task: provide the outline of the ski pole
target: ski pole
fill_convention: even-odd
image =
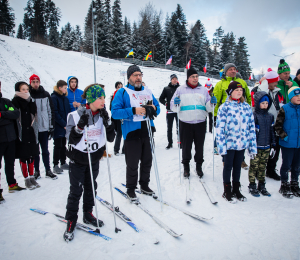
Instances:
[[[213,120],[212,130],[213,136],[213,182],[214,180],[214,116],[215,104],[213,104],[212,118]]]
[[[89,127],[85,126],[85,131],[87,146],[88,157],[90,172],[92,186],[93,192],[93,196],[96,213],[97,223],[98,230],[100,234],[100,230],[98,217],[98,213],[96,201],[95,194],[94,182],[93,178],[92,167],[89,147],[88,132],[88,128]]]
[[[181,158],[180,153],[180,143],[181,145],[180,141],[181,142],[180,138],[180,134],[179,130],[180,132],[179,123],[179,104],[177,107],[177,119],[178,131],[177,135],[178,135],[177,139],[178,137],[178,144],[179,160],[179,168],[180,182],[181,185],[181,167],[180,156]]]
[[[114,203],[113,190],[111,176],[110,168],[109,157],[108,152],[106,153],[107,155],[107,160],[108,172],[110,185],[111,197],[113,209],[114,222],[115,226],[115,233],[117,233],[122,230],[118,228],[117,227],[116,223],[115,208]],[[105,139],[105,146],[107,150],[107,140],[106,129],[104,125],[103,124]]]

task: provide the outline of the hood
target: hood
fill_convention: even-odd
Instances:
[[[70,88],[69,83],[71,79],[76,79],[77,83],[75,90],[76,89],[78,88],[78,78],[77,78],[74,76],[69,76],[67,82],[68,88]]]
[[[33,88],[32,87],[30,84],[29,87],[30,92],[40,92],[41,93],[45,91],[42,85],[41,84],[37,90],[36,90]]]
[[[262,97],[267,96],[271,102],[272,98],[271,100],[271,98],[266,92],[262,91],[257,91],[259,92],[256,92],[254,96],[255,108],[255,112],[263,114],[263,113],[267,113],[269,110],[272,104],[273,103],[269,102],[268,103],[268,108],[266,110],[262,110],[260,107],[260,103],[259,102]]]
[[[57,86],[55,86],[53,87],[54,91],[53,93],[55,94],[56,93],[61,96],[67,96],[68,94],[68,92],[65,93],[67,94],[62,94],[64,93],[60,90],[59,89]]]

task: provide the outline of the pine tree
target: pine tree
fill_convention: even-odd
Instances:
[[[235,49],[235,55],[234,53],[235,63],[236,67],[237,65],[238,71],[241,75],[243,79],[248,79],[250,75],[251,71],[250,63],[248,58],[250,55],[248,54],[247,45],[245,42],[245,37],[240,37],[239,39],[238,37],[238,42]]]
[[[164,63],[165,55],[164,43],[163,39],[163,35],[161,24],[161,15],[156,15],[154,18],[153,22],[152,20],[152,30],[153,34],[152,43],[152,56],[154,61],[160,63]]]
[[[166,16],[164,32],[163,33],[163,40],[165,44],[166,60],[167,60],[172,56],[173,56],[173,60],[172,62],[177,59],[179,59],[177,45],[176,47],[176,42],[174,29],[171,24],[171,21],[168,15],[168,13]]]
[[[45,4],[46,6],[46,12],[45,17],[46,27],[48,30],[48,44],[51,46],[58,47],[59,45],[59,37],[58,28],[61,17],[61,12],[59,8],[55,6],[55,3],[51,0],[47,0]]]
[[[124,22],[124,40],[123,47],[125,51],[125,55],[131,50],[132,46],[132,32],[130,22],[127,18],[128,17],[125,17]]]
[[[76,29],[74,30],[73,31],[73,35],[74,37],[72,46],[72,50],[75,51],[79,51],[77,52],[81,51],[82,45],[82,36],[81,32],[80,27],[79,25],[76,25]]]
[[[70,23],[67,23],[64,28],[64,33],[61,39],[61,48],[64,50],[72,50],[73,42],[74,44],[74,33]]]
[[[224,67],[224,63],[222,61],[221,56],[219,50],[223,36],[224,36],[224,31],[221,26],[216,30],[215,34],[214,32],[213,45],[213,63],[211,66],[212,73],[216,74]]]
[[[213,50],[212,50],[210,41],[207,38],[204,44],[205,51],[206,55],[207,68],[207,72],[210,74],[217,74],[217,72],[215,72],[214,67],[214,63]]]
[[[93,5],[91,2],[88,12],[88,13],[85,19],[84,37],[83,46],[83,50],[88,53],[93,53],[93,34],[92,21],[93,9],[92,11]]]
[[[99,44],[101,45],[102,49],[100,55],[108,58],[111,52],[111,47],[110,49],[111,44],[110,39],[112,38],[111,33],[111,9],[110,0],[105,0],[104,3],[104,22],[103,33],[103,37],[100,43]]]
[[[142,43],[140,37],[140,32],[138,27],[137,26],[136,22],[133,23],[132,34],[132,46],[134,53],[134,58],[141,59],[143,59],[143,52]],[[128,52],[124,55],[124,57],[126,56]],[[131,58],[132,58],[132,56],[128,57]],[[129,52],[131,50],[130,48]]]
[[[20,39],[25,39],[25,34],[24,36],[23,28],[22,24],[19,24],[17,35],[17,38]]]
[[[124,43],[124,30],[123,26],[121,9],[120,4],[120,0],[115,0],[112,9],[112,19],[111,36],[110,43],[111,41],[110,57],[116,58],[120,58],[124,56],[123,41]]]
[[[0,0],[0,34],[9,35],[13,34],[16,32],[13,30],[15,26],[15,13],[14,15],[13,10],[9,5],[9,4],[8,0]]]

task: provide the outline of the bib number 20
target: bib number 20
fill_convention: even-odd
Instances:
[[[98,150],[98,144],[99,143],[95,142],[91,144],[90,143],[88,144],[90,151],[94,151]],[[87,152],[87,148],[86,149],[85,147],[84,152]],[[87,142],[84,143],[87,145]]]

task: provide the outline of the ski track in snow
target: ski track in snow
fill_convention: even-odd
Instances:
[[[3,193],[6,203],[0,205],[0,259],[131,259],[219,259],[299,259],[300,255],[298,231],[300,227],[299,219],[300,209],[300,198],[285,199],[278,192],[281,183],[268,178],[266,186],[272,196],[255,198],[248,193],[248,171],[242,170],[241,175],[242,192],[247,198],[247,202],[238,202],[234,205],[227,202],[221,197],[223,192],[222,171],[222,161],[220,156],[215,156],[215,174],[213,182],[212,169],[212,159],[213,141],[212,134],[207,133],[205,143],[204,180],[218,204],[212,206],[195,172],[195,163],[191,160],[191,190],[192,204],[185,205],[185,184],[180,185],[178,165],[178,148],[176,148],[176,134],[174,121],[173,133],[174,147],[166,152],[165,148],[167,144],[165,107],[161,106],[161,114],[154,120],[157,130],[155,134],[156,152],[163,199],[201,216],[214,219],[207,222],[198,221],[171,207],[164,206],[161,212],[160,204],[148,196],[138,195],[143,205],[152,213],[176,232],[184,235],[175,239],[158,226],[151,218],[116,192],[114,192],[115,206],[119,206],[121,211],[131,218],[135,224],[146,232],[137,233],[124,222],[117,218],[117,226],[123,230],[119,234],[114,233],[113,213],[97,202],[99,216],[106,224],[100,231],[113,239],[109,242],[76,229],[74,241],[65,243],[62,236],[66,226],[53,215],[48,214],[44,216],[30,211],[29,208],[37,208],[64,215],[69,189],[69,179],[66,171],[53,181],[45,178],[45,172],[42,162],[40,166],[42,178],[38,181],[41,187],[32,191],[28,190],[17,193],[9,193],[5,177],[3,161],[1,180]],[[43,45],[1,35],[0,48],[0,75],[3,97],[11,99],[14,94],[14,85],[19,80],[28,81],[31,74],[35,73],[41,77],[41,84],[51,94],[56,81],[60,79],[66,80],[69,75],[76,75],[79,79],[79,85],[81,89],[93,82],[93,61],[75,52],[67,52]],[[106,85],[106,102],[109,103],[110,96],[114,91],[114,82],[119,81],[124,82],[119,71],[126,71],[129,65],[124,63],[112,63],[96,61],[97,67],[97,81]],[[174,72],[142,67],[144,74],[143,80],[158,99],[162,90],[169,82],[169,76]],[[110,159],[113,185],[122,188],[120,183],[125,183],[126,170],[124,156],[114,156]],[[99,196],[111,202],[106,159],[100,161],[100,171],[97,179]],[[15,176],[19,185],[25,186],[17,159],[15,165]],[[152,167],[150,187],[157,191],[154,171]],[[53,153],[53,141],[49,141],[49,147],[51,164]],[[182,73],[175,72],[183,84],[187,77]],[[82,202],[81,200],[78,221],[82,223]],[[108,152],[113,153],[113,144],[108,144]],[[205,85],[206,77],[200,77],[200,84]],[[161,242],[157,245],[153,244],[153,236]],[[281,155],[276,169],[280,169]],[[246,154],[246,162],[249,163],[249,158]],[[213,80],[214,85],[218,80]]]

